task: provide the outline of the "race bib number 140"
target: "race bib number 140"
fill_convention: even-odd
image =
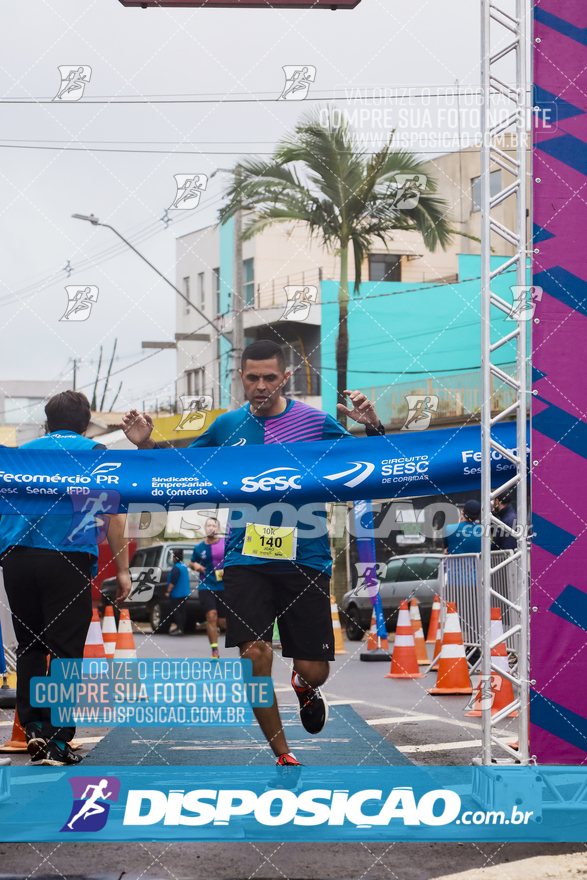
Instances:
[[[278,527],[248,523],[246,527],[242,554],[268,559],[281,560],[294,560],[296,556],[297,532],[296,527]]]

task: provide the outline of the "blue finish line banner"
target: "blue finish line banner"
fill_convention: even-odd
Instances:
[[[85,522],[100,513],[126,512],[130,504],[156,503],[161,506],[235,503],[255,505],[281,500],[296,505],[312,502],[429,495],[477,490],[480,486],[480,430],[479,426],[414,433],[410,432],[379,437],[264,446],[262,451],[256,446],[140,451],[0,451],[0,514],[73,513],[77,523],[74,532],[83,531]],[[514,472],[514,465],[495,451],[492,455],[492,485],[500,485]],[[494,426],[493,436],[504,448],[515,452],[516,432],[515,423]]]
[[[3,798],[0,808],[0,839],[4,841],[94,841],[297,841],[446,842],[587,841],[587,805],[581,791],[587,782],[586,767],[303,767],[299,778],[277,775],[279,767],[206,766],[201,768],[94,766],[86,768],[1,767]]]

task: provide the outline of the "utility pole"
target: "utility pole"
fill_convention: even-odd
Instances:
[[[73,388],[74,392],[76,390],[77,376],[77,360],[75,357],[73,360]]]
[[[244,392],[239,373],[242,353],[244,349],[243,311],[244,307],[243,286],[243,258],[242,235],[242,209],[238,208],[234,218],[234,254],[232,310],[233,314],[232,331],[232,357],[230,409],[236,409],[244,404]],[[242,179],[242,167],[239,163],[235,169],[235,188],[240,199],[240,191]]]

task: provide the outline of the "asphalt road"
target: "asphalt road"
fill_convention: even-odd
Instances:
[[[86,877],[117,880],[124,870],[126,880],[151,880],[155,878],[213,880],[217,878],[259,880],[270,878],[341,880],[429,880],[459,874],[459,880],[482,880],[499,876],[500,880],[517,880],[522,877],[564,877],[587,873],[583,844],[354,844],[283,844],[224,843],[220,844],[149,843],[109,844],[76,843],[62,844],[0,844],[0,878],[26,877],[37,880],[48,877],[70,880]],[[348,704],[372,727],[417,765],[469,764],[479,752],[480,729],[478,719],[465,718],[463,712],[468,696],[432,697],[425,690],[436,682],[434,674],[418,680],[386,680],[387,663],[361,663],[359,656],[366,644],[345,641],[346,654],[337,656],[324,692],[331,703]],[[139,657],[206,657],[209,652],[206,634],[202,631],[179,639],[166,635],[137,634],[135,638]],[[279,702],[285,709],[297,703],[290,686],[290,661],[275,650],[274,681]],[[108,730],[84,728],[76,736],[85,741],[81,754],[89,752]],[[9,735],[12,712],[0,712],[1,725]],[[363,759],[364,749],[357,736],[356,755],[357,765]],[[220,639],[221,657],[237,656],[236,649],[224,650]],[[25,756],[13,756],[14,764],[28,763]],[[271,753],[266,753],[267,764],[271,765]]]
[[[464,712],[470,697],[457,695],[430,696],[426,689],[434,686],[437,674],[431,673],[419,680],[385,679],[390,664],[360,662],[360,653],[366,649],[366,642],[352,642],[345,639],[346,654],[337,656],[331,667],[331,674],[323,690],[330,704],[347,703],[370,725],[414,763],[422,765],[469,765],[480,752],[480,722],[478,718],[466,718]],[[135,634],[138,657],[206,657],[210,652],[205,632],[201,630],[195,634],[178,637],[167,635]],[[273,675],[279,705],[291,708],[298,703],[290,686],[291,660],[281,657],[281,651],[275,648]],[[76,738],[84,742],[81,754],[87,753],[108,730],[99,728],[80,728]],[[500,733],[506,741],[516,740],[515,722],[500,727]],[[0,727],[9,731],[13,713],[0,710]],[[221,635],[220,648],[222,657],[238,657],[238,649],[224,649]],[[13,764],[27,764],[27,756],[13,755]],[[357,737],[357,764],[363,758],[360,737]],[[272,758],[268,751],[268,764]]]

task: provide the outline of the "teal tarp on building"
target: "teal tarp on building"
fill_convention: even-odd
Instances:
[[[459,255],[459,282],[452,284],[385,282],[362,282],[358,297],[350,283],[348,388],[366,388],[476,370],[480,369],[480,284],[481,264],[479,255]],[[323,281],[321,287],[322,318],[321,339],[322,404],[325,411],[332,414],[336,413],[336,384],[335,351],[338,328],[338,281]],[[516,284],[515,266],[493,280],[492,290],[509,303],[513,301],[510,287]],[[516,327],[498,308],[492,308],[492,340],[500,337]],[[515,359],[515,344],[508,343],[493,357],[496,364],[512,364]],[[507,257],[492,257],[490,268],[494,269],[506,261]]]

